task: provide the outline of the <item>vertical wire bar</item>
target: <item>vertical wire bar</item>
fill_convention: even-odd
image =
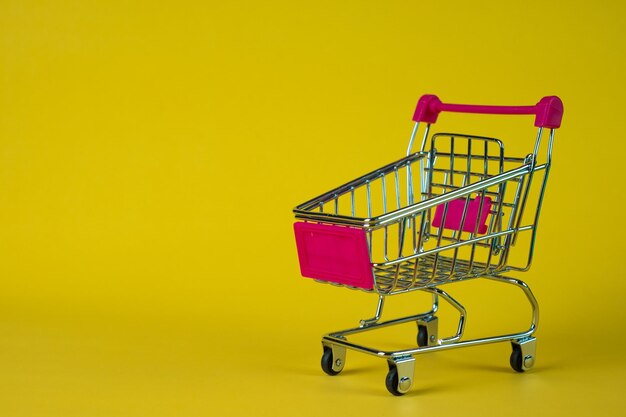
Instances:
[[[497,222],[498,232],[502,232],[503,223],[505,215],[504,211],[504,207],[501,207],[501,210],[498,214]],[[509,182],[505,182],[499,186],[499,198],[504,202],[506,195],[508,183]],[[500,156],[499,173],[504,173],[504,148],[501,143],[499,147],[500,151]],[[506,238],[498,237],[496,243],[498,246],[498,253],[501,249],[501,242]],[[490,250],[490,257],[492,253],[493,245]],[[490,266],[491,259],[488,264]],[[508,211],[511,213],[512,209]]]
[[[402,255],[404,241],[405,225],[405,221],[400,221],[396,223],[399,229],[398,232],[398,257],[401,257]],[[397,263],[395,267],[394,279],[393,280],[393,285],[390,291],[394,291],[398,285],[400,276],[399,272],[400,272],[401,263]]]
[[[371,199],[370,180],[366,181],[367,198],[368,214],[368,218],[372,217],[371,203]],[[372,255],[372,230],[368,228],[367,236],[368,244],[370,259],[371,261]]]
[[[336,193],[334,198],[335,206],[335,215],[339,214],[339,199],[337,194]]]
[[[444,232],[446,219],[449,205],[449,203],[444,203],[444,209],[441,221],[441,225],[438,229],[437,238],[436,248],[440,247],[442,236]],[[437,252],[434,257],[433,263],[433,267],[430,282],[434,281],[436,277],[437,265],[438,265],[440,252]]]
[[[467,180],[470,176],[471,170],[472,146],[471,148],[472,141],[472,137],[467,137],[467,152],[466,171],[463,179],[462,186],[465,186]],[[463,233],[463,229],[466,219],[467,212],[469,208],[471,194],[467,194],[465,204],[458,233],[453,235],[453,239],[456,235],[456,241],[457,243],[461,242],[461,237]],[[455,247],[453,257],[451,265],[451,279],[454,274],[459,252],[459,247]]]
[[[406,155],[407,157],[410,156],[412,147],[413,147],[413,143],[419,126],[419,122],[416,122],[414,125],[410,138],[408,146]]]
[[[387,214],[387,196],[386,181],[386,177],[385,173],[381,173],[381,178],[382,196],[383,214]],[[388,261],[387,254],[387,230],[385,226],[384,235],[384,257],[385,261]],[[370,236],[372,232],[370,230]],[[376,235],[379,236],[379,234]]]
[[[548,145],[547,160],[548,167],[551,165],[553,148],[554,137],[555,135],[555,131],[552,127],[552,129],[550,129],[550,133]]]
[[[422,248],[425,233],[426,215],[426,211],[422,211],[421,215],[420,230],[418,239],[417,250],[421,252]],[[413,274],[411,286],[414,286],[416,283],[418,275],[418,270],[420,258],[418,256],[415,260],[413,268]]]
[[[431,145],[431,150],[429,151],[425,177],[425,182],[426,198],[428,199],[432,198],[432,188],[433,190],[432,182],[433,184],[434,167],[436,160],[436,151]],[[431,210],[428,210],[427,213],[428,218],[427,219],[429,226],[431,223]],[[426,232],[422,228],[421,233]]]
[[[489,151],[489,142],[485,140],[484,143],[483,164],[483,170],[484,174],[482,178],[480,179],[486,179],[490,177],[489,172],[489,157],[488,159]],[[503,162],[503,156],[502,154],[500,160],[500,164],[504,163]]]
[[[402,257],[402,252],[403,250],[406,225],[406,220],[402,220],[397,223],[398,227],[398,247],[397,258]],[[399,167],[395,167],[396,194],[397,203],[397,207],[399,210],[402,206],[402,202],[399,171]],[[398,263],[395,268],[394,279],[394,284],[391,291],[395,290],[397,288],[401,263]]]
[[[427,180],[427,167],[424,163],[426,158],[421,158],[420,161],[420,166],[419,170],[420,174],[420,201],[424,201],[427,190],[427,188],[426,190],[428,178]]]
[[[372,216],[371,196],[371,191],[370,180],[366,181],[366,188],[367,200],[368,214],[368,218],[371,218]]]
[[[527,264],[524,269],[528,269],[531,265],[533,257],[538,222],[541,210],[543,203],[544,195],[546,188],[551,165],[554,136],[554,129],[550,129],[550,134],[548,143],[547,158],[546,166],[543,179],[542,186],[540,190],[532,231],[530,247],[529,248],[529,255],[528,259]]]
[[[412,171],[411,162],[407,161],[406,167],[407,183],[407,206],[410,206],[414,204],[413,187]],[[412,227],[412,224],[408,218],[406,221],[406,226],[410,228]]]
[[[428,178],[427,175],[423,175],[428,167],[423,165],[426,158],[420,158],[420,190],[421,194],[420,197],[420,201],[424,201],[424,195],[427,191],[426,190],[428,182]],[[430,124],[427,124],[422,140],[420,148],[420,152],[424,152],[425,146],[427,141],[428,135],[430,128]],[[420,233],[424,232],[421,229]],[[427,159],[427,166],[429,161]],[[429,155],[427,158],[429,158],[430,154]]]
[[[443,182],[443,187],[442,194],[444,194],[448,192],[448,185],[452,185],[454,181],[449,178],[454,175],[451,171],[454,165],[453,160],[454,138],[455,137],[451,137],[451,143],[450,158],[449,156],[450,162],[450,169],[446,170],[445,170]]]
[[[449,185],[453,186],[454,184],[454,159],[455,155],[454,151],[455,145],[455,137],[451,135],[450,156],[450,171],[449,169],[450,177],[450,183]]]
[[[454,186],[454,175],[455,177],[454,168],[454,159],[455,155],[454,151],[455,147],[455,137],[451,135],[450,140],[450,168],[448,173],[449,175],[449,185],[446,181],[446,185]],[[455,239],[456,237],[456,230],[452,230],[452,238]],[[452,192],[454,189],[452,186],[451,188]],[[446,188],[446,192],[448,191]]]
[[[537,158],[538,148],[540,144],[543,131],[543,127],[539,127],[535,148],[534,157],[531,163],[531,169],[528,175],[528,181],[521,204],[519,212],[517,216],[516,229],[520,228],[522,222],[526,204],[527,198],[529,194],[531,186],[534,173],[534,168],[537,162]],[[518,231],[513,234],[512,243],[510,244],[514,245],[517,239]]]
[[[477,215],[477,218],[475,222],[473,230],[470,234],[469,239],[473,239],[478,232],[480,224],[480,218],[484,207],[485,195],[486,190],[482,189],[479,196],[475,197],[480,199]],[[476,248],[476,242],[472,246],[471,251],[469,269],[468,273],[471,273],[473,267],[475,250]]]
[[[444,194],[448,192],[448,186],[447,186],[449,179],[449,173],[447,170],[444,174],[442,192],[441,194]]]
[[[521,194],[521,190],[523,189],[525,181],[525,175],[519,177],[518,182],[517,188],[514,195],[514,199],[512,204],[510,217],[507,226],[507,230],[513,229],[513,222],[517,213],[518,205],[520,200]]]
[[[368,206],[368,218],[372,218],[372,210],[371,191],[371,187],[370,182],[368,179],[366,182],[367,208]],[[372,230],[368,229],[367,235],[368,245],[370,260],[372,260]]]
[[[389,261],[388,252],[388,226],[384,226],[384,257],[385,261]]]
[[[420,151],[422,152],[424,151],[428,136],[428,135],[430,128],[430,124],[427,124],[422,140],[422,145],[421,143]]]
[[[492,218],[489,225],[488,229],[487,234],[493,233],[494,229],[494,224],[501,225],[503,214],[503,206],[506,190],[507,182],[505,182],[500,184],[499,188],[498,207],[495,214]],[[491,261],[493,254],[494,244],[500,245],[500,239],[498,236],[497,240],[490,245],[489,248],[485,265],[485,273],[487,273],[491,265]],[[501,226],[495,231],[501,232]]]
[[[500,174],[504,172],[504,148],[501,144],[499,147],[500,152],[499,167],[499,171],[498,173]]]
[[[382,190],[383,214],[387,214],[387,197],[386,182],[386,178],[384,172],[381,176]]]
[[[507,234],[504,240],[502,251],[499,262],[496,268],[501,269],[505,266],[508,258],[508,253],[510,248],[514,243],[514,238],[516,226],[512,225],[516,217],[521,217],[523,210],[520,210],[523,200],[527,197],[529,188],[531,183],[532,167],[531,168],[531,172],[520,176],[517,188],[515,192],[514,199],[510,212],[510,215],[507,227],[507,231],[513,231],[513,234]],[[522,191],[525,196],[521,197]],[[528,176],[528,181],[526,181],[526,176]]]
[[[411,219],[413,232],[412,234],[413,250],[413,254],[416,254],[417,252],[417,231],[416,226],[417,228],[416,219],[416,215],[413,215]]]
[[[395,187],[396,195],[397,209],[401,209],[401,202],[400,185],[399,181],[398,166],[394,167]]]
[[[464,208],[458,232],[455,239],[457,243],[461,243],[461,237],[463,233],[463,228],[465,224],[466,219],[468,210],[469,210],[470,200],[471,195],[469,193],[465,198]],[[453,258],[451,264],[451,279],[454,274],[459,250],[457,246],[454,250]]]
[[[487,233],[491,234],[496,226],[496,232],[501,232],[503,220],[505,216],[504,211],[504,203],[506,196],[508,181],[500,184],[498,187],[498,207],[495,214],[491,219]],[[491,241],[491,245],[489,247],[487,258],[485,265],[485,272],[486,274],[491,267],[491,262],[493,255],[494,245],[497,245],[497,254],[500,253],[502,237],[496,237]],[[504,149],[501,143],[499,146],[499,174],[504,173]],[[512,217],[513,208],[508,211]],[[504,238],[506,243],[508,236]]]
[[[538,153],[541,141],[543,131],[543,127],[540,127],[538,133],[536,140],[536,141],[533,154],[534,154],[536,160],[538,156]]]
[[[398,258],[401,258],[404,246],[405,235],[406,227],[406,223],[405,221],[401,221],[397,223],[399,224],[398,244]]]
[[[324,211],[324,202],[320,202],[319,205],[320,213],[323,213]]]
[[[400,187],[398,167],[396,165],[394,168],[395,191],[396,195],[396,203],[397,209],[401,209],[401,198]],[[387,261],[389,260],[388,255],[388,226],[385,226],[385,258]],[[396,274],[397,277],[397,271]],[[394,286],[395,289],[395,283]]]
[[[426,158],[427,158],[422,186],[423,191],[427,199],[431,198],[433,194],[432,190],[433,188],[432,184],[434,173],[434,167],[436,159],[436,151],[434,145],[434,138],[431,139],[431,148]],[[431,220],[431,208],[422,212],[421,217],[417,250],[419,252],[423,250],[424,243],[427,238],[426,235],[430,235],[430,229],[432,225]],[[415,258],[414,269],[412,285],[415,285],[418,275],[420,262],[420,258]],[[426,136],[423,137],[422,150],[424,149],[426,141]],[[433,271],[433,276],[435,275]]]
[[[355,212],[355,188],[353,187],[352,186],[350,190],[351,196],[351,209],[352,217],[356,217]]]
[[[483,175],[479,180],[487,179],[489,170],[488,169],[488,157],[489,143],[486,139],[484,142],[483,165]],[[470,254],[468,269],[468,273],[472,273],[474,262],[476,250],[476,243],[473,243],[471,247]],[[482,213],[483,206],[485,195],[485,190],[482,190],[481,197],[476,224],[474,230],[477,231],[479,226],[480,220],[480,213]],[[474,233],[472,232],[469,237],[470,241],[474,237]]]
[[[414,200],[413,194],[412,175],[411,162],[407,162],[406,170],[407,172],[407,206],[409,206],[413,204]]]
[[[471,169],[472,153],[471,155],[472,149],[472,138],[468,137],[467,140],[468,140],[467,151],[467,167],[466,172],[463,178],[462,185],[463,187],[472,183],[471,176]]]

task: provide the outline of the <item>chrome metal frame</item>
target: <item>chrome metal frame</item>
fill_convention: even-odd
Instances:
[[[426,312],[380,322],[384,297],[380,297],[375,319],[362,320],[358,327],[328,333],[321,338],[323,346],[329,347],[336,351],[341,351],[341,369],[345,363],[345,348],[386,359],[390,365],[398,368],[400,381],[406,381],[397,389],[401,394],[409,391],[413,384],[414,356],[439,350],[445,350],[507,341],[513,344],[524,347],[524,356],[523,369],[528,370],[534,365],[535,355],[535,339],[533,335],[537,328],[539,317],[539,308],[538,303],[529,286],[524,282],[520,280],[502,276],[487,277],[495,281],[512,285],[522,290],[526,296],[531,307],[532,318],[528,329],[519,332],[466,340],[462,340],[465,325],[466,311],[462,305],[446,292],[436,287],[422,290],[432,293],[435,300],[440,297],[446,301],[459,312],[459,320],[456,334],[448,337],[437,337],[424,346],[396,351],[389,351],[361,345],[348,341],[347,336],[376,329],[410,322],[427,323],[436,317],[437,306],[435,301],[432,309]]]
[[[378,303],[374,317],[362,320],[358,327],[329,333],[322,337],[322,345],[333,352],[332,374],[340,372],[345,363],[346,348],[386,359],[395,378],[388,390],[397,395],[405,394],[412,386],[416,355],[434,351],[507,341],[513,344],[512,366],[520,372],[531,368],[534,363],[536,342],[533,336],[539,322],[538,303],[528,285],[520,280],[503,276],[508,272],[529,270],[534,253],[538,221],[552,160],[554,129],[550,129],[548,144],[542,149],[543,128],[538,129],[533,152],[524,157],[505,156],[503,141],[491,138],[445,133],[430,135],[430,150],[425,150],[429,140],[430,124],[425,127],[419,152],[411,153],[420,126],[416,123],[410,138],[406,157],[382,167],[297,206],[294,211],[297,220],[355,227],[365,230],[368,241],[374,284],[372,289],[353,288],[378,294]],[[531,306],[532,316],[529,328],[519,332],[463,341],[467,313],[462,305],[439,286],[472,278],[483,278],[515,286],[523,291]],[[416,322],[428,336],[425,345],[398,351],[386,351],[349,342],[347,336],[407,322]],[[478,233],[478,220],[473,232],[444,228],[449,202],[459,199],[466,200],[461,223],[465,223],[471,197],[481,197],[480,210],[486,195],[493,201],[486,233]],[[432,308],[426,312],[381,322],[385,297],[418,290],[432,294]],[[456,334],[440,338],[436,324],[440,297],[460,313]],[[443,205],[443,214],[440,227],[432,226],[432,210]],[[522,236],[526,236],[526,249],[515,248]],[[520,265],[515,260],[525,253]]]

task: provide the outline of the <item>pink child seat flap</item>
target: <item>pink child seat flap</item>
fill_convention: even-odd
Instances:
[[[315,223],[301,222],[295,222],[294,227],[295,237],[302,276],[365,289],[369,290],[373,288],[374,282],[366,235],[363,229]]]
[[[492,202],[490,197],[483,198],[477,197],[469,201],[465,218],[462,226],[461,223],[466,204],[466,199],[462,198],[437,206],[432,224],[436,227],[441,227],[443,215],[445,210],[445,206],[447,205],[444,228],[451,230],[462,230],[467,232],[483,234],[487,232],[486,220],[489,214],[491,208]],[[482,199],[482,208],[480,207]]]

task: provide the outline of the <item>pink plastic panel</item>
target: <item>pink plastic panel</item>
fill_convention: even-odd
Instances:
[[[365,230],[356,228],[314,223],[296,222],[294,228],[301,272],[304,277],[312,278],[367,289],[372,289],[374,284]]]
[[[491,197],[484,197],[477,229],[476,227],[479,209],[480,209],[481,198],[477,197],[469,202],[465,220],[461,227],[461,223],[466,202],[465,198],[454,200],[447,203],[448,207],[446,215],[444,228],[452,230],[462,230],[467,232],[483,234],[487,232],[486,220],[489,214],[491,207]],[[433,222],[433,226],[440,227],[445,208],[445,204],[437,206]]]

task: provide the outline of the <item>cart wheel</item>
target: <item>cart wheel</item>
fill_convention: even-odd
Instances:
[[[428,346],[428,340],[429,338],[428,331],[427,327],[422,325],[418,325],[418,329],[417,340],[418,347],[423,347]]]
[[[321,366],[324,372],[330,376],[334,376],[340,373],[343,367],[342,363],[338,363],[336,367],[340,367],[340,369],[338,370],[333,369],[334,360],[332,350],[332,348],[325,346],[323,354],[321,360]],[[339,361],[341,359],[336,359]]]
[[[389,371],[386,377],[386,387],[389,392],[395,396],[401,396],[405,393],[400,392],[398,388],[399,380],[398,375],[398,371],[396,366],[390,366]]]
[[[519,345],[512,343],[512,352],[510,358],[510,367],[517,372],[524,372],[523,363],[523,357],[521,348]]]

